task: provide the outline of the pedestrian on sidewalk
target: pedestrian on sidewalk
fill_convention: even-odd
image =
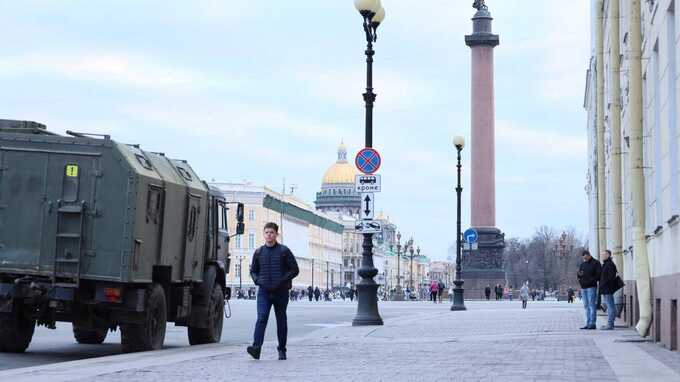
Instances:
[[[529,296],[529,292],[528,281],[526,281],[520,290],[520,297],[522,301],[522,305],[523,309],[526,309],[528,302]]]
[[[313,300],[313,293],[314,291],[312,286],[310,284],[307,289],[307,295],[310,302]]]
[[[316,302],[318,302],[321,296],[321,292],[318,287],[315,287],[314,292],[314,298]]]
[[[490,285],[487,285],[485,288],[485,296],[487,301],[490,300],[491,290]]]
[[[293,253],[285,246],[277,243],[278,225],[269,221],[264,228],[264,234],[265,244],[256,250],[253,256],[250,274],[254,282],[258,286],[257,303],[257,319],[255,327],[253,345],[247,348],[247,352],[255,359],[259,359],[269,316],[273,305],[277,322],[278,352],[279,360],[286,360],[287,326],[287,317],[286,312],[288,304],[288,292],[292,287],[292,281],[299,273],[299,268]]]
[[[440,280],[438,282],[439,289],[438,287],[438,295],[439,303],[441,304],[442,302],[443,294],[445,290],[446,287],[444,283]]]
[[[437,295],[439,288],[438,282],[434,280],[431,282],[430,289],[430,300],[435,303],[437,303]]]
[[[600,254],[603,261],[599,283],[599,291],[607,308],[608,321],[607,325],[600,328],[602,330],[613,330],[615,321],[617,314],[617,310],[614,299],[614,293],[619,289],[617,281],[617,268],[611,258],[611,250],[605,250]]]
[[[583,302],[586,315],[586,325],[580,329],[585,330],[592,330],[596,329],[596,324],[597,314],[596,310],[597,304],[597,288],[601,273],[601,264],[596,258],[595,260],[587,249],[582,252],[582,262],[580,265],[578,273],[578,278],[582,291]]]
[[[568,290],[567,295],[568,293],[568,303],[573,303],[574,301],[574,289],[570,287]]]

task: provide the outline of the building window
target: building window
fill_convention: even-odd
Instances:
[[[250,221],[254,221],[255,219],[255,211],[254,209],[250,209],[248,212],[248,218]]]
[[[255,234],[253,233],[249,233],[248,236],[248,248],[252,249],[255,248]]]
[[[241,237],[242,236],[238,235],[236,236],[235,237],[235,248],[237,249],[241,249]]]

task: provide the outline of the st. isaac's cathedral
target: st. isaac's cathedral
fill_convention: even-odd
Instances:
[[[347,158],[347,150],[345,145],[341,143],[338,149],[338,154],[337,161],[328,168],[324,174],[321,187],[321,191],[316,194],[315,206],[317,210],[329,213],[338,213],[346,216],[350,216],[354,217],[358,216],[361,206],[361,199],[360,194],[355,191],[355,175],[359,174],[353,163],[348,163]]]

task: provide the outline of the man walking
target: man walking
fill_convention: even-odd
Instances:
[[[255,327],[253,345],[247,348],[247,352],[255,359],[259,359],[269,315],[273,305],[277,323],[278,349],[279,360],[286,360],[287,324],[286,310],[288,303],[288,292],[292,287],[292,281],[299,273],[299,268],[295,258],[289,248],[277,242],[278,230],[277,224],[270,222],[265,224],[264,231],[265,245],[257,249],[253,256],[250,275],[254,282],[258,286],[257,303],[257,319]]]
[[[485,292],[484,290],[485,296],[487,301],[490,300],[491,290],[490,285],[487,285],[485,288]]]
[[[599,261],[593,258],[588,250],[584,250],[582,253],[582,261],[578,273],[578,279],[582,290],[583,302],[586,314],[586,325],[580,329],[587,330],[592,330],[596,329],[596,322],[597,316],[596,312],[597,300],[597,287],[601,274],[601,266]]]
[[[611,250],[605,250],[600,254],[603,261],[602,265],[599,288],[600,293],[603,301],[607,307],[608,321],[607,325],[600,328],[602,330],[614,330],[614,324],[617,314],[617,309],[615,304],[614,295],[617,289],[616,281],[617,275],[617,268],[611,258]]]

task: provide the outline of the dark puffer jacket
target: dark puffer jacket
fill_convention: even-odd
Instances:
[[[599,290],[600,294],[607,295],[614,294],[616,286],[614,282],[617,275],[617,269],[611,257],[603,262],[600,279]]]
[[[274,246],[270,247],[265,245],[257,249],[253,256],[250,273],[255,284],[268,291],[273,292],[283,290],[290,290],[292,287],[292,281],[299,273],[299,268],[295,258],[289,248],[276,242]]]
[[[580,264],[578,276],[578,280],[580,284],[583,289],[597,287],[600,278],[601,272],[601,265],[599,261],[592,257],[589,261],[585,261]]]

